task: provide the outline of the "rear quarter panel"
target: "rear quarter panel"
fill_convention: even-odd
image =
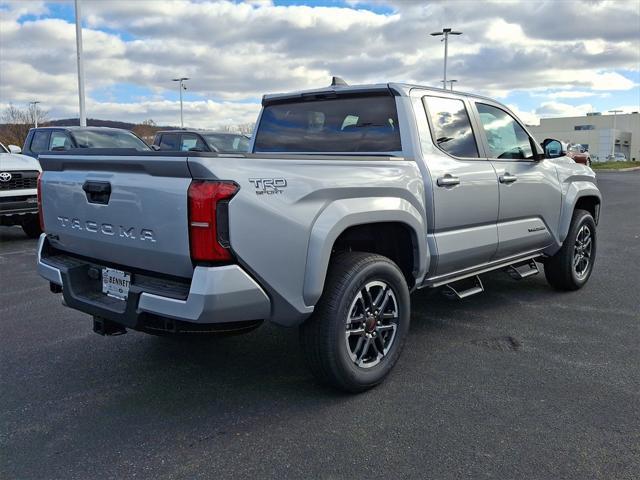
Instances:
[[[193,157],[188,160],[195,177],[206,176],[209,171],[221,180],[233,180],[241,187],[229,205],[230,240],[232,248],[240,262],[268,291],[273,304],[272,321],[291,326],[309,315],[320,295],[333,242],[340,233],[352,225],[377,221],[407,221],[424,244],[424,188],[422,178],[415,162],[406,160],[363,160],[356,157],[348,160],[322,159],[289,159],[258,158],[254,157]],[[264,186],[265,181],[281,186],[275,189]]]

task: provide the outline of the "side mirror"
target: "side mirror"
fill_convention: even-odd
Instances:
[[[155,151],[159,151],[161,150],[159,146],[154,144],[150,145],[151,150]]]
[[[9,151],[12,153],[16,154],[20,154],[22,151],[20,147],[12,144],[8,146]]]
[[[543,149],[544,147],[545,154],[547,158],[556,158],[561,157],[566,155],[567,153],[566,147],[559,140],[553,139],[545,139],[542,145]]]

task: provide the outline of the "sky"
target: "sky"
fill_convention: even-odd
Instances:
[[[179,125],[179,92],[173,77],[190,77],[184,96],[185,127],[210,128],[256,121],[262,94],[328,86],[334,74],[353,84],[398,81],[438,87],[443,71],[443,43],[428,34],[448,26],[464,33],[450,39],[448,77],[459,80],[453,88],[492,97],[511,107],[527,124],[537,124],[540,118],[577,115],[619,109],[628,112],[640,110],[640,0],[584,0],[419,1],[405,0],[369,1],[348,0],[302,1],[255,0],[246,1],[81,0],[88,117],[133,122],[151,119],[162,125]],[[0,2],[0,109],[39,100],[51,119],[78,117],[74,1],[47,2],[26,0]]]

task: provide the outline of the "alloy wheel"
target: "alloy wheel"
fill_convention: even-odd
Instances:
[[[357,294],[351,304],[346,322],[345,339],[348,353],[354,364],[362,368],[370,368],[380,363],[389,352],[395,340],[399,317],[399,310],[396,295],[390,285],[383,281],[376,280],[366,283]]]
[[[577,278],[580,280],[584,279],[587,275],[590,267],[593,248],[593,241],[591,229],[588,225],[582,225],[577,234],[574,248],[573,265],[574,272]]]

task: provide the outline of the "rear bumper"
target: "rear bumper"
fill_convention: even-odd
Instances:
[[[55,284],[61,286],[66,305],[94,316],[101,317],[132,329],[144,330],[146,321],[157,317],[195,324],[215,324],[269,319],[271,307],[269,298],[258,284],[238,265],[230,265],[214,267],[196,267],[190,283],[152,277],[145,274],[133,274],[127,301],[111,298],[101,293],[101,278],[95,278],[95,274],[102,266],[99,262],[63,255],[52,254],[45,233],[39,239],[37,259],[39,275]]]

